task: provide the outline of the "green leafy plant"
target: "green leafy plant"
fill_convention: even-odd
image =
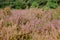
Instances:
[[[34,7],[38,7],[39,4],[35,1],[34,1],[31,6]]]
[[[58,7],[57,0],[47,0],[47,2],[46,6],[50,8],[57,8]]]

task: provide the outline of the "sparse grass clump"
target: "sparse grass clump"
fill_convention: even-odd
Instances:
[[[12,15],[11,10],[11,8],[9,7],[7,7],[3,9],[3,12],[5,16],[10,15]]]

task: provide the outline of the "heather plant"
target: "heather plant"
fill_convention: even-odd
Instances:
[[[44,11],[40,9],[27,9],[25,10],[11,10],[11,13],[14,15],[9,16],[11,15],[4,15],[5,12],[2,11],[1,13],[4,14],[2,15],[6,17],[4,18],[0,17],[2,18],[0,21],[0,40],[60,40],[60,18],[59,17],[60,13],[57,13],[59,12],[54,9],[55,10],[48,9],[50,10],[44,10]],[[56,19],[57,17],[57,21]],[[9,13],[9,12],[8,11],[8,13]]]

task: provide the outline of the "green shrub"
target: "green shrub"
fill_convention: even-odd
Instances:
[[[40,5],[35,1],[34,1],[31,6],[32,7],[38,7]]]
[[[59,4],[58,0],[17,0],[19,1],[15,0],[0,0],[0,8],[3,8],[10,5],[13,7],[11,8],[22,9],[34,7],[37,7],[38,8],[46,6],[46,7],[53,8],[57,8],[58,6],[58,2]]]
[[[57,8],[58,6],[57,0],[47,0],[47,4],[46,5],[50,8]]]

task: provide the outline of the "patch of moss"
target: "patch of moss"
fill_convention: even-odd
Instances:
[[[60,13],[54,13],[53,16],[53,18],[57,20],[60,19]]]
[[[4,23],[6,27],[11,26],[12,26],[12,23],[10,22],[6,22]]]

